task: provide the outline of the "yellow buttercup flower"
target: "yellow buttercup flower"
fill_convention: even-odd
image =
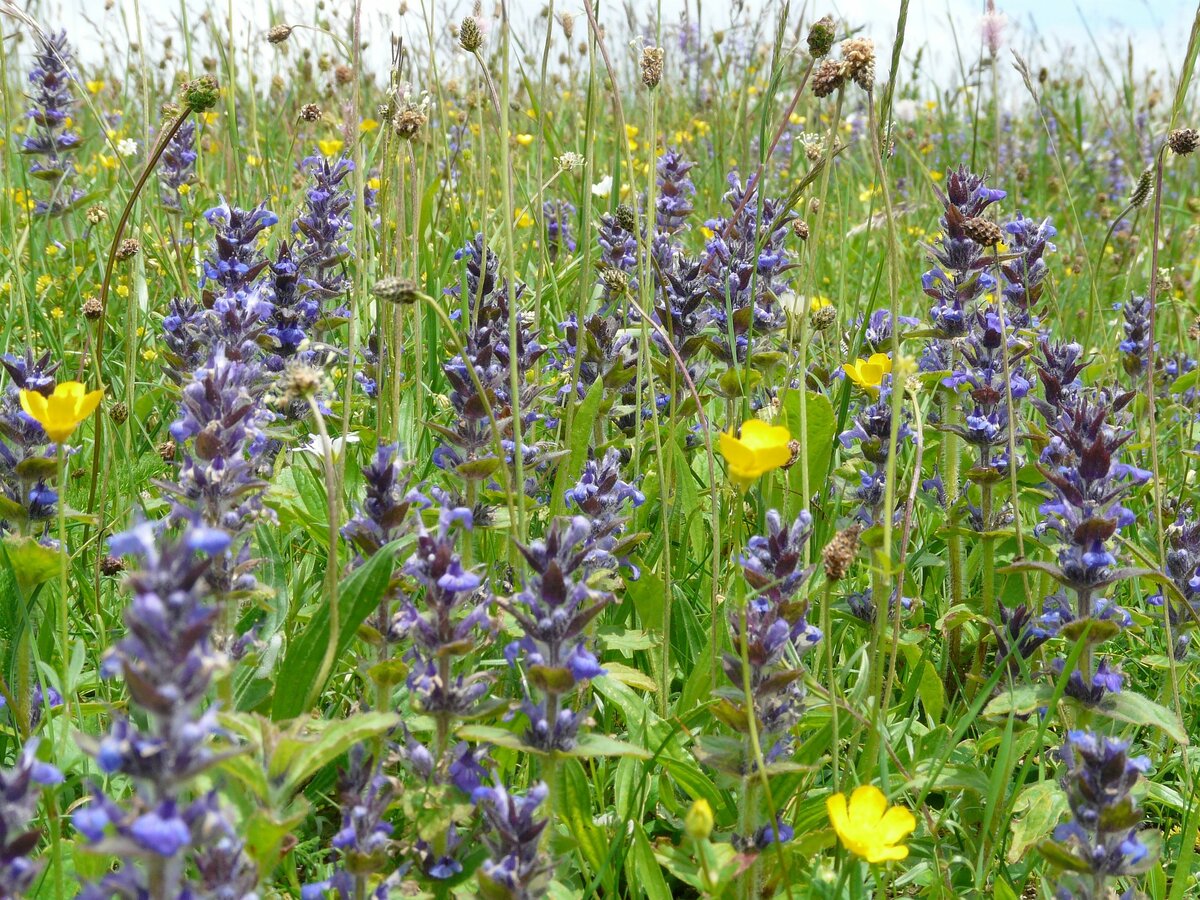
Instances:
[[[892,372],[892,360],[884,353],[875,353],[868,359],[858,359],[852,364],[844,364],[842,368],[846,375],[864,390],[871,393],[877,392],[882,383],[885,376]]]
[[[721,433],[719,440],[719,451],[726,461],[731,479],[743,490],[764,474],[787,464],[791,461],[792,452],[789,446],[791,435],[785,426],[773,426],[759,419],[751,419],[742,424],[740,436],[730,433]]]
[[[318,140],[318,147],[321,153],[327,157],[331,157],[340,152],[344,145],[344,141],[336,138]]]
[[[84,83],[86,87],[91,94],[95,95],[101,92],[105,86],[105,82],[101,80],[90,80]]]
[[[830,307],[834,304],[826,297],[822,295],[815,295],[810,299],[809,306],[811,312],[816,312],[822,309]]]
[[[533,143],[534,139],[533,135],[528,133],[520,133],[515,136],[516,143],[523,147],[528,147]]]
[[[916,829],[916,819],[907,808],[900,806],[888,807],[887,799],[879,788],[873,785],[862,785],[854,790],[848,802],[845,793],[836,793],[829,797],[826,803],[829,819],[843,846],[849,851],[871,863],[905,859],[910,850],[901,842]]]
[[[378,121],[372,118],[365,118],[360,123],[360,131],[363,133],[371,133],[378,129],[379,125]]]
[[[52,442],[61,443],[69,439],[81,422],[95,411],[103,395],[103,390],[87,392],[85,385],[79,382],[59,382],[52,394],[48,397],[36,391],[21,390],[19,397],[23,410],[40,424]]]

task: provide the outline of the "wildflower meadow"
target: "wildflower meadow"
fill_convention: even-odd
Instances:
[[[989,0],[967,4],[937,67],[908,35],[910,0],[889,3],[890,45],[820,4],[550,3],[539,11],[415,2],[364,15],[360,0],[314,0],[253,28],[235,4],[102,4],[61,22],[50,4],[0,1],[0,299],[0,898],[575,900],[579,898],[1200,898],[1200,301],[1200,116],[1191,83],[1200,47],[1200,9],[1175,58],[1136,41],[1063,50]]]

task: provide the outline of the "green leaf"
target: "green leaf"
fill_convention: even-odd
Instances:
[[[258,865],[261,872],[270,872],[275,868],[284,839],[289,835],[297,831],[308,815],[308,804],[301,798],[290,809],[286,815],[278,817],[267,809],[259,809],[249,817],[244,826],[244,831],[247,851]]]
[[[555,477],[554,490],[551,500],[551,516],[561,513],[563,506],[563,498],[569,482],[580,474],[587,457],[588,448],[592,445],[592,431],[604,398],[604,383],[600,380],[596,380],[588,391],[583,400],[575,409],[567,446],[569,450],[568,457],[560,463]]]
[[[330,621],[328,604],[321,603],[309,622],[301,627],[290,643],[278,672],[271,717],[276,721],[294,718],[304,713],[306,700],[315,687],[319,691],[325,685],[315,685],[330,638]],[[394,542],[382,548],[362,566],[355,570],[340,583],[338,595],[340,627],[337,642],[337,654],[339,659],[354,637],[359,626],[377,607],[380,598],[388,587],[399,542]]]
[[[1189,746],[1188,734],[1175,712],[1133,691],[1123,691],[1115,694],[1109,693],[1095,708],[1101,713],[1117,720],[1137,725],[1155,727],[1182,746]]]
[[[4,542],[10,563],[22,591],[27,593],[30,589],[59,576],[64,557],[60,551],[44,546],[31,537],[6,536]]]
[[[789,429],[793,438],[801,443],[803,464],[808,474],[808,484],[810,492],[817,492],[824,482],[830,461],[836,423],[833,407],[827,396],[810,391],[805,392],[805,418],[801,416],[800,394],[798,390],[789,390],[784,393],[781,406],[782,414],[781,423]],[[799,464],[788,470],[788,487],[792,503],[798,509],[803,502],[803,471]]]
[[[1008,852],[1008,863],[1017,864],[1026,855],[1027,851],[1048,836],[1069,808],[1065,793],[1055,781],[1043,781],[1027,785],[1022,791],[1013,805],[1013,815],[1020,818],[1014,818],[1011,824],[1011,840]]]
[[[394,729],[401,721],[396,713],[369,712],[332,722],[313,737],[305,736],[287,736],[281,739],[270,763],[268,774],[271,779],[280,781],[282,795],[287,796],[299,790],[303,784],[323,767],[347,752],[350,748]],[[289,742],[299,742],[299,747],[288,746]]]
[[[642,825],[634,822],[631,847],[627,860],[630,884],[637,884],[638,894],[651,900],[671,900],[672,896]]]
[[[1001,694],[989,702],[983,711],[984,717],[1001,718],[1011,715],[1027,715],[1049,704],[1054,694],[1053,685],[1038,685],[1036,686],[1021,686]]]
[[[578,758],[617,757],[629,757],[641,759],[651,759],[651,754],[644,749],[633,744],[600,734],[589,733],[581,735],[572,749],[567,751],[567,755]]]
[[[518,734],[500,727],[477,725],[467,725],[458,729],[457,734],[460,738],[478,743],[488,743],[523,752],[537,753],[538,752],[527,746]]]
[[[558,770],[558,783],[555,795],[559,815],[573,836],[583,859],[593,872],[601,871],[607,854],[607,842],[605,836],[595,824],[592,817],[592,803],[587,779],[582,765],[576,760],[566,759]]]

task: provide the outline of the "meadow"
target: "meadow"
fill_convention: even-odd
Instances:
[[[502,9],[403,4],[384,31],[355,4],[322,3],[249,36],[234,5],[179,10],[169,33],[112,8],[93,11],[125,36],[88,55],[45,7],[0,3],[0,296],[0,896],[51,898],[652,898],[1180,898],[1200,896],[1200,695],[1200,508],[1197,106],[1189,89],[1200,45],[1200,12],[1178,60],[1141,45],[1064,54],[1015,30],[991,1],[954,27],[953,78],[905,41],[909,0],[896,3],[894,47],[814,8],[687,5],[683,17],[605,2],[509,20]]]

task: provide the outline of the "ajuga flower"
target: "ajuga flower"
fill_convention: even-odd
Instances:
[[[230,542],[226,533],[210,528],[185,526],[177,538],[145,522],[109,540],[113,554],[137,556],[141,567],[129,576],[130,602],[124,614],[129,634],[105,658],[102,674],[123,674],[137,718],[117,717],[105,736],[84,746],[104,774],[122,773],[134,782],[138,790],[124,807],[95,787],[91,801],[77,809],[73,824],[93,847],[123,856],[122,868],[85,887],[80,896],[91,900],[116,896],[210,896],[187,882],[189,856],[204,881],[217,877],[216,864],[225,877],[241,881],[252,868],[228,827],[213,827],[221,815],[213,796],[195,794],[195,779],[224,757],[212,744],[219,730],[215,707],[204,708],[206,697],[223,660],[210,639],[218,609],[205,602],[211,557],[224,551]]]
[[[303,240],[297,252],[303,289],[320,306],[325,300],[342,295],[348,286],[349,280],[344,271],[344,263],[352,254],[346,238],[353,227],[350,217],[352,193],[345,183],[354,170],[354,163],[344,154],[334,156],[338,151],[328,154],[318,154],[307,157],[300,164],[301,170],[310,177],[312,184],[305,192],[305,211],[294,221],[293,232]]]
[[[64,778],[55,766],[38,761],[36,753],[39,742],[37,738],[30,738],[20,752],[12,768],[0,770],[0,895],[9,898],[21,897],[32,887],[42,867],[40,862],[30,858],[40,840],[40,832],[30,827],[35,817],[41,787],[59,784]]]
[[[54,451],[42,426],[24,410],[20,399],[23,394],[33,392],[45,397],[55,393],[57,383],[54,376],[59,363],[52,363],[50,353],[35,358],[28,349],[23,356],[5,355],[0,361],[11,380],[0,398],[0,516],[5,528],[41,528],[55,515],[59,493],[48,482],[54,471]]]
[[[570,254],[575,252],[576,243],[571,233],[570,221],[576,212],[574,205],[564,200],[546,200],[543,205],[543,212],[546,236],[546,244],[550,260],[555,262],[562,253]]]
[[[738,434],[722,432],[719,442],[720,453],[726,460],[731,480],[743,491],[764,474],[789,463],[793,454],[790,448],[791,434],[785,426],[773,426],[759,419],[751,419],[744,422]]]
[[[494,787],[482,788],[474,796],[488,827],[485,839],[489,853],[477,873],[480,891],[485,900],[533,900],[542,895],[552,867],[540,852],[541,837],[550,820],[534,815],[550,793],[545,783],[536,783],[522,796],[512,793],[498,781]]]
[[[600,460],[588,460],[576,486],[566,492],[566,500],[588,518],[591,528],[585,541],[586,551],[584,566],[591,570],[614,569],[626,562],[621,557],[621,537],[632,509],[644,503],[645,497],[635,486],[621,479],[620,452],[611,448]],[[632,575],[637,576],[636,567]]]
[[[590,585],[585,564],[592,527],[586,518],[578,516],[571,519],[559,518],[548,527],[544,539],[519,547],[531,570],[521,591],[503,605],[524,631],[523,637],[509,644],[504,654],[513,666],[520,658],[528,668],[531,682],[540,689],[542,700],[527,699],[524,709],[530,722],[524,739],[531,747],[543,751],[572,749],[582,719],[564,703],[577,684],[604,673],[596,657],[589,648],[586,632],[589,624],[615,597]]]
[[[161,155],[158,170],[162,205],[169,210],[178,212],[181,208],[179,197],[184,186],[191,184],[195,177],[195,165],[198,155],[196,148],[196,122],[190,118],[182,124]]]
[[[222,200],[221,204],[206,211],[205,218],[215,229],[213,250],[203,264],[204,273],[202,287],[212,282],[217,286],[216,290],[232,293],[249,286],[268,264],[259,249],[259,236],[262,231],[278,223],[278,217],[263,204],[248,211],[235,207]]]
[[[844,793],[836,793],[827,798],[826,805],[830,821],[843,846],[856,855],[873,864],[905,859],[909,851],[903,840],[916,829],[916,820],[909,810],[901,806],[889,806],[886,797],[880,789],[873,785],[861,785],[853,791],[848,800]]]
[[[37,157],[28,173],[33,177],[49,184],[49,198],[36,200],[34,211],[35,215],[59,215],[75,207],[83,197],[83,192],[68,183],[74,172],[74,165],[71,151],[79,145],[81,137],[70,125],[75,107],[70,88],[75,79],[73,72],[74,56],[64,31],[47,34],[39,31],[36,36],[38,46],[34,66],[29,75],[32,105],[27,115],[31,125],[19,146],[21,153]]]
[[[1127,302],[1120,304],[1123,322],[1124,338],[1120,343],[1118,348],[1122,355],[1121,359],[1123,368],[1128,375],[1134,378],[1144,373],[1149,363],[1150,350],[1153,337],[1150,328],[1150,304],[1147,296],[1131,295]]]
[[[682,231],[694,210],[693,203],[696,189],[688,174],[695,164],[685,159],[681,153],[675,150],[665,150],[658,158],[656,165],[656,178],[658,189],[656,204],[656,227],[660,233],[671,234]]]
[[[1077,900],[1102,900],[1110,895],[1106,883],[1113,878],[1140,874],[1153,865],[1154,857],[1138,829],[1142,816],[1132,791],[1150,765],[1148,757],[1128,756],[1128,743],[1084,730],[1072,730],[1059,753],[1067,768],[1061,783],[1069,803],[1071,819],[1055,828],[1052,840],[1042,842],[1041,849],[1051,863],[1064,870],[1057,896]]]

